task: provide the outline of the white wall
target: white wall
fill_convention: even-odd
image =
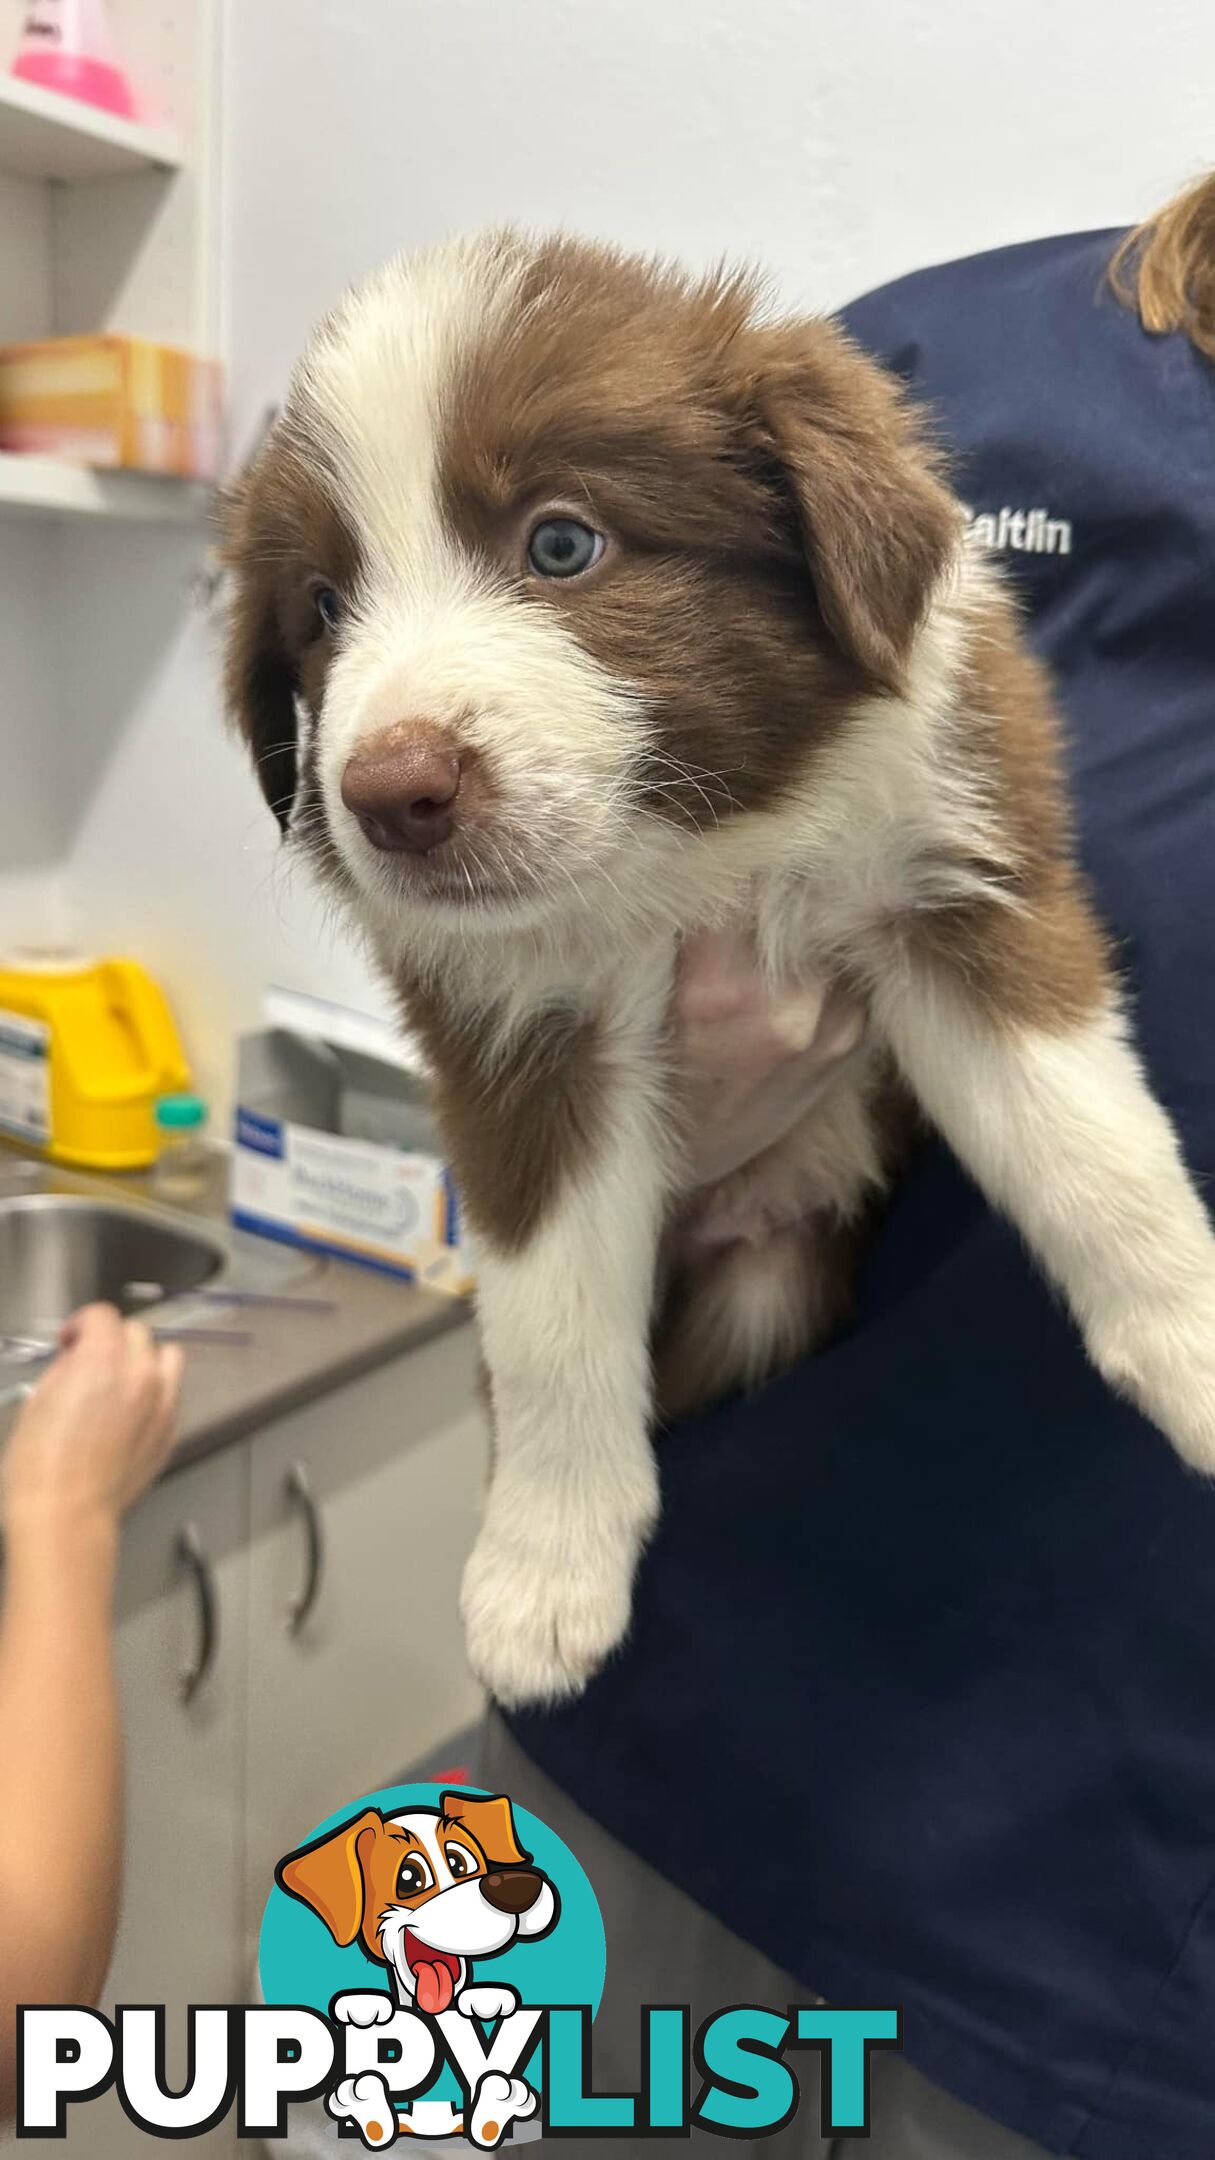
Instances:
[[[339,937],[275,838],[276,830],[237,745],[227,737],[219,711],[217,633],[189,597],[201,558],[197,538],[145,529],[116,534],[90,529],[71,534],[72,588],[79,596],[75,634],[63,659],[65,766],[74,776],[68,870],[78,935],[89,947],[136,955],[154,971],[174,1000],[198,1084],[220,1111],[230,1095],[233,1031],[256,1020],[262,989],[270,979],[365,1004],[375,993],[346,940]]]
[[[343,282],[402,245],[485,220],[562,223],[707,259],[724,252],[759,255],[801,292],[827,306],[918,263],[1049,231],[1107,224],[1132,216],[1215,157],[1215,19],[1204,0],[837,0],[360,0],[356,5],[241,0],[231,9],[232,309],[239,396],[256,395],[286,362],[307,322]]]
[[[722,252],[762,256],[795,294],[826,306],[917,263],[1049,231],[1130,220],[1215,157],[1215,11],[1203,0],[843,0],[320,0],[230,0],[227,29],[227,252],[224,286],[237,442],[247,439],[312,319],[344,283],[398,247],[482,220],[557,222],[706,259]],[[89,572],[65,723],[73,761],[81,759],[62,864],[89,940],[143,954],[174,989],[204,1086],[224,1089],[233,1026],[250,1016],[267,977],[356,997],[373,995],[356,959],[277,869],[273,825],[218,722],[212,656],[182,592],[198,548],[151,535],[84,535],[69,544]]]
[[[0,954],[11,945],[55,943],[66,931],[66,827],[61,798],[58,758],[58,702],[51,597],[58,583],[56,536],[51,524],[0,523]]]

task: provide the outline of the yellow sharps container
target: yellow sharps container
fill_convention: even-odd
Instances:
[[[148,1166],[159,1152],[154,1107],[159,1097],[188,1090],[191,1078],[164,993],[139,964],[125,959],[88,960],[74,956],[22,954],[0,961],[0,1134],[62,1163],[98,1169],[125,1170]]]

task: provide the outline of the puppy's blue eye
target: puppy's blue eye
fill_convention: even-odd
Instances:
[[[314,602],[322,622],[328,630],[334,630],[339,627],[344,615],[344,604],[340,593],[332,586],[319,586],[314,593]]]
[[[550,518],[539,523],[532,532],[528,547],[528,560],[531,568],[539,576],[550,578],[572,578],[585,572],[600,559],[605,545],[603,536],[579,521],[569,518]]]

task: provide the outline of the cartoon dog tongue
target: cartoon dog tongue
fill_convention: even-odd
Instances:
[[[416,1955],[411,1955],[410,1962],[415,1981],[416,1999],[418,2006],[425,2014],[437,2016],[448,2008],[454,1997],[454,1980],[458,1970],[457,1961],[449,1954],[431,1950],[429,1946],[416,1943]]]
[[[450,2006],[454,1992],[451,1972],[446,1962],[420,1963],[415,1967],[416,1997],[419,2008],[426,2014],[439,2015]]]

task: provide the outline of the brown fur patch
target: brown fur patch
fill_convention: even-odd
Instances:
[[[282,422],[272,432],[247,473],[227,496],[223,512],[222,557],[233,578],[225,663],[225,688],[228,711],[250,748],[263,794],[285,831],[299,784],[295,698],[300,695],[313,715],[319,711],[334,641],[319,618],[310,587],[319,580],[348,595],[358,584],[360,553],[350,525],[338,510],[323,479],[324,463],[299,429]]]
[[[417,1031],[436,1072],[438,1115],[470,1221],[501,1252],[522,1248],[565,1184],[577,1174],[593,1152],[601,1099],[596,1060],[597,1033],[594,1021],[567,1008],[542,1011],[513,1032],[504,1051],[490,1050],[498,1015],[491,1012],[472,1027],[461,1024],[435,988],[399,978],[396,986],[408,1024]]]
[[[1012,901],[976,899],[917,915],[908,926],[909,943],[933,965],[958,978],[998,1025],[1055,1030],[1070,1028],[1092,1014],[1110,993],[1110,950],[1077,868],[1067,792],[1061,767],[1059,725],[1048,674],[1022,641],[1012,601],[1000,594],[975,624],[959,691],[976,772],[996,806],[1001,836],[1009,843],[1013,866],[976,864]]]
[[[961,539],[960,511],[941,478],[942,460],[929,439],[926,425],[893,377],[870,361],[833,324],[810,320],[754,329],[743,345],[751,405],[758,418],[758,439],[793,501],[801,538],[827,630],[873,684],[897,691],[904,686],[907,661],[936,586]]]

